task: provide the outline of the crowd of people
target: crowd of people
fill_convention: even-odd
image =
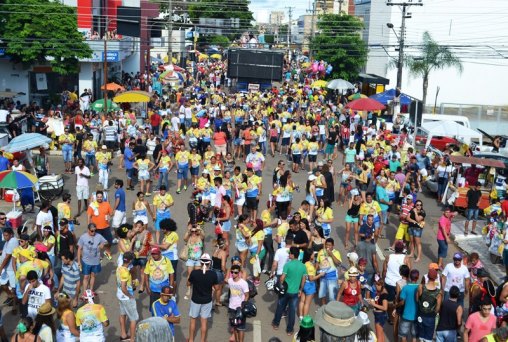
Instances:
[[[193,342],[200,328],[200,341],[206,341],[208,319],[227,306],[229,341],[244,342],[247,318],[253,317],[266,300],[255,297],[263,279],[268,290],[279,295],[271,326],[276,331],[283,325],[287,335],[301,342],[316,340],[315,325],[319,327],[321,341],[382,341],[386,339],[396,341],[456,341],[460,335],[465,342],[507,341],[506,302],[508,287],[504,282],[497,290],[477,255],[456,253],[448,260],[451,220],[457,214],[448,207],[443,208],[436,239],[437,258],[422,273],[422,233],[430,227],[421,194],[425,174],[435,173],[448,156],[431,160],[426,151],[406,147],[407,130],[403,127],[391,132],[397,139],[388,139],[385,125],[372,113],[359,113],[344,109],[346,97],[311,88],[308,80],[317,75],[305,75],[299,64],[286,65],[289,81],[264,92],[225,93],[220,66],[211,62],[202,66],[193,85],[155,96],[144,118],[127,109],[104,113],[76,110],[64,114],[69,119],[54,145],[61,149],[66,173],[76,176],[76,190],[65,194],[59,204],[42,203],[36,221],[36,232],[30,236],[4,227],[0,283],[8,296],[6,303],[22,315],[11,341],[104,341],[109,319],[104,307],[94,302],[97,292],[97,279],[105,262],[116,262],[116,296],[119,306],[120,340],[135,341],[139,316],[137,303],[142,292],[148,294],[150,314],[164,319],[172,336],[181,319],[178,302],[190,300],[188,340]],[[400,222],[384,261],[378,260],[377,241],[387,237],[388,217]],[[187,227],[177,227],[172,209],[176,199],[189,199]],[[37,108],[32,130],[44,133],[45,118],[54,114]],[[112,190],[109,181],[112,166],[124,170],[124,179],[115,179]],[[346,230],[339,234],[344,250],[332,236],[343,222]],[[37,163],[37,174],[49,173],[49,162]],[[130,206],[126,201],[126,191],[136,191],[136,200]],[[292,179],[296,173],[305,173],[306,182],[300,185]],[[275,170],[267,169],[267,158],[278,160]],[[76,237],[76,226],[82,222],[87,231]],[[305,194],[305,200],[295,203],[294,198],[299,191]],[[78,200],[78,212],[71,210],[71,198]],[[310,306],[317,299],[319,309],[314,313]],[[177,288],[186,288],[183,298],[178,296]],[[204,245],[213,234],[213,247]],[[338,216],[338,207],[346,211],[345,217]],[[2,342],[8,337],[1,329]],[[0,212],[0,222],[7,216]]]

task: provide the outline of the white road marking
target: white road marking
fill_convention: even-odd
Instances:
[[[253,323],[253,342],[262,342],[261,329],[261,321],[259,320],[254,320]]]
[[[384,262],[385,258],[384,254],[383,253],[383,252],[380,247],[376,244],[376,250],[378,257],[380,260],[380,261]]]

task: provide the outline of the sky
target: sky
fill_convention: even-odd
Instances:
[[[305,11],[310,8],[310,1],[308,0],[251,0],[249,7],[253,13],[254,19],[258,22],[264,23],[268,23],[269,19],[269,15],[271,11],[283,10],[285,13],[284,23],[288,21],[288,10],[286,7],[290,6],[293,7],[293,19],[295,19],[299,16],[305,14]]]

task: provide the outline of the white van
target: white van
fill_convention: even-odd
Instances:
[[[422,124],[427,122],[440,121],[453,121],[464,126],[468,128],[471,128],[470,123],[468,117],[459,115],[455,115],[433,114],[426,114],[424,113],[422,117]],[[404,118],[405,118],[405,122],[409,122],[409,114],[403,114]]]

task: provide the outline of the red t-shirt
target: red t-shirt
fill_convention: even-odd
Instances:
[[[153,127],[158,127],[161,121],[161,116],[159,114],[155,113],[153,114],[152,114],[150,118],[152,128]]]
[[[503,200],[501,204],[501,208],[503,213],[504,213],[504,215],[508,217],[508,200]]]

